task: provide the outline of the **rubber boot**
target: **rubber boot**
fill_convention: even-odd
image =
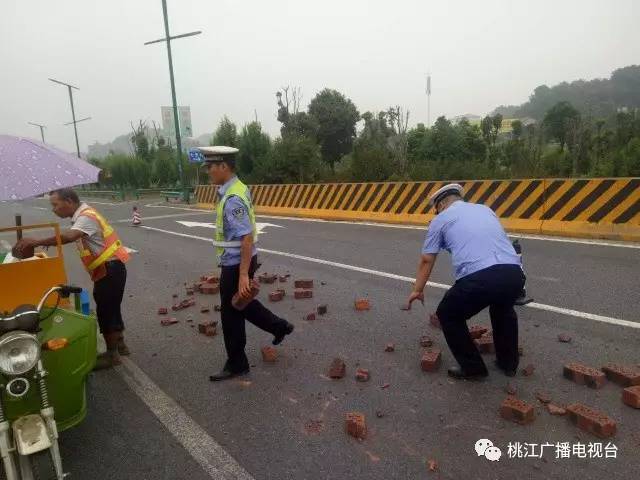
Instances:
[[[99,370],[111,368],[122,363],[118,351],[118,345],[120,336],[120,332],[109,333],[103,334],[107,347],[107,351],[105,353],[98,355],[94,369],[95,370]]]
[[[124,337],[123,332],[119,332],[119,336],[117,349],[120,356],[129,356],[131,352],[130,351],[124,340]]]

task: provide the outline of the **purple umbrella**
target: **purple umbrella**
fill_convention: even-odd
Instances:
[[[20,200],[36,196],[54,190],[62,188],[97,182],[100,169],[77,157],[49,145],[30,139],[5,135],[0,135],[0,201],[7,201]]]

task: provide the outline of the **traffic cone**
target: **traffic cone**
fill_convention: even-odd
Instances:
[[[139,226],[141,223],[141,216],[136,206],[133,207],[133,212],[132,225],[135,226]]]

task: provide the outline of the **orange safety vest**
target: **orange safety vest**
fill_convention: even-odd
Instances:
[[[90,207],[81,212],[78,216],[85,216],[98,222],[101,228],[104,241],[104,249],[98,254],[93,254],[89,247],[87,240],[83,236],[77,244],[81,260],[91,277],[91,280],[95,282],[105,277],[107,272],[105,264],[108,259],[114,256],[124,263],[128,261],[130,257],[126,249],[123,245],[116,232],[97,211]]]

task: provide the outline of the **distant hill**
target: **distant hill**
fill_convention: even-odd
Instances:
[[[540,121],[548,109],[560,101],[568,101],[583,114],[589,114],[595,117],[608,117],[621,108],[633,109],[640,108],[640,65],[632,65],[615,70],[608,79],[577,80],[570,83],[564,82],[551,87],[545,85],[537,86],[528,101],[520,105],[503,105],[496,108],[491,114],[501,113],[504,117],[518,118],[529,117]]]
[[[96,142],[88,147],[88,152],[87,157],[101,159],[107,156],[111,153],[133,155],[134,150],[130,140],[131,140],[132,133],[117,136],[112,142],[103,144]],[[206,133],[197,137],[191,138],[183,138],[182,143],[183,149],[187,149],[198,146],[208,146],[213,135],[212,133]],[[150,142],[154,135],[153,129],[147,127],[146,135]],[[172,143],[176,143],[174,138]]]

